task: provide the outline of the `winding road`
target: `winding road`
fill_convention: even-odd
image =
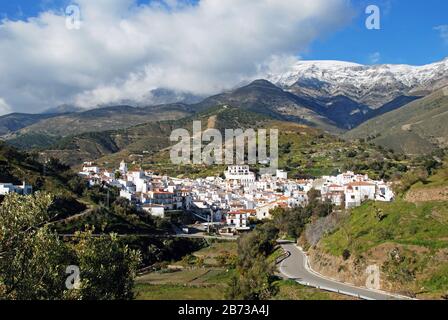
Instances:
[[[281,262],[279,266],[279,270],[282,275],[303,285],[314,287],[324,290],[351,296],[366,300],[407,300],[411,298],[389,294],[385,292],[371,290],[366,288],[362,288],[339,282],[327,278],[313,271],[309,266],[306,254],[298,248],[295,244],[283,242],[281,245],[284,250],[290,253],[290,256]]]

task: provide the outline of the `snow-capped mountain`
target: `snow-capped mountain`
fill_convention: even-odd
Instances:
[[[316,98],[344,96],[375,109],[401,96],[427,94],[448,84],[448,57],[442,61],[424,66],[396,65],[362,65],[354,63],[335,61],[301,61],[291,67],[289,71],[281,74],[269,74],[267,79],[286,90],[298,95]]]

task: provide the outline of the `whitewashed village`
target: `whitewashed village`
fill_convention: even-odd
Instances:
[[[263,175],[259,177],[246,165],[229,166],[224,173],[224,178],[218,177],[211,177],[195,179],[182,179],[156,175],[152,172],[140,170],[134,171],[128,170],[128,166],[123,160],[116,171],[109,171],[101,168],[90,162],[86,162],[79,174],[87,180],[90,186],[101,184],[118,188],[120,192],[120,197],[126,198],[140,209],[151,215],[163,218],[169,211],[181,211],[191,213],[206,226],[212,225],[221,236],[232,235],[251,230],[251,221],[270,219],[272,210],[279,207],[292,208],[307,205],[309,191],[314,189],[320,192],[322,201],[329,201],[337,207],[350,209],[360,206],[364,202],[369,200],[387,202],[393,201],[394,195],[390,185],[383,181],[372,180],[368,176],[347,172],[334,176],[324,176],[319,179],[311,180],[291,180],[285,171],[277,170],[276,175]]]

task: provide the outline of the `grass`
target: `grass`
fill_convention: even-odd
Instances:
[[[384,243],[391,243],[421,246],[430,249],[435,249],[448,248],[448,207],[447,203],[441,202],[429,202],[417,204],[411,204],[400,199],[392,203],[376,203],[370,202],[354,210],[351,215],[338,231],[323,239],[322,244],[325,249],[335,256],[341,256],[344,249],[349,249],[352,253],[361,254],[366,252],[370,249]],[[376,217],[376,213],[379,210],[387,216],[380,222]]]
[[[419,182],[415,184],[411,187],[410,191],[419,191],[423,189],[429,189],[443,187],[448,187],[448,165],[446,161],[444,165],[442,168],[438,169],[434,175],[430,176],[428,180],[424,183],[423,182]]]
[[[205,266],[219,266],[220,264],[217,259],[219,256],[226,255],[236,255],[237,251],[237,243],[228,241],[218,242],[220,241],[213,241],[211,245],[201,250],[194,253],[194,256],[203,259]]]
[[[284,250],[280,247],[277,247],[272,254],[268,256],[267,261],[270,263],[275,263],[276,259],[283,255],[284,254]]]
[[[139,284],[135,288],[136,299],[139,300],[224,300],[224,293],[221,287],[209,287],[205,288],[201,286],[168,285],[161,285]]]
[[[135,292],[137,300],[224,300],[227,284],[234,271],[231,269],[218,267],[219,264],[216,259],[219,256],[226,253],[231,254],[236,254],[237,248],[236,242],[226,242],[212,241],[209,246],[193,253],[193,257],[202,258],[204,267],[200,268],[195,267],[191,268],[186,268],[182,270],[169,272],[165,271],[159,272],[153,272],[142,276],[137,279]],[[185,261],[180,261],[175,265],[185,265]]]
[[[448,293],[448,265],[443,265],[443,266],[439,268],[436,272],[434,272],[432,276],[425,281],[424,282],[424,287],[432,291],[435,291],[443,293]]]
[[[137,279],[135,291],[137,300],[223,300],[225,297],[225,291],[228,282],[233,272],[224,269],[210,268],[203,269],[198,269],[177,271],[170,273],[163,273],[157,272],[148,274]]]

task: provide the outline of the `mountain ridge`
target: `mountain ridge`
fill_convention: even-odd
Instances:
[[[299,95],[309,95],[315,97],[324,97],[342,95],[375,109],[389,102],[402,95],[414,95],[415,91],[436,90],[448,84],[448,58],[441,61],[421,66],[414,66],[399,64],[362,65],[353,63],[337,61],[299,61],[287,71],[277,74],[268,74],[267,79],[284,89]]]

